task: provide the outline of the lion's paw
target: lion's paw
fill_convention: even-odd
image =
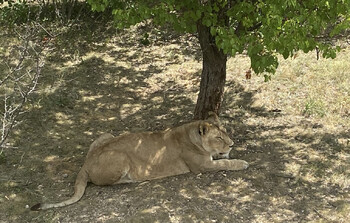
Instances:
[[[243,160],[242,159],[243,163],[243,166],[242,164],[243,168],[243,169],[247,169],[249,167],[249,163]]]
[[[248,168],[249,166],[248,162],[247,162],[243,160],[235,160],[236,171],[237,170],[243,170]]]

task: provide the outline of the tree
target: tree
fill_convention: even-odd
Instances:
[[[349,13],[350,9],[350,0],[321,0],[317,1],[307,0],[288,0],[284,1],[274,0],[156,0],[123,0],[119,1],[105,0],[88,0],[93,10],[103,11],[107,8],[111,8],[117,25],[121,28],[133,25],[147,19],[151,19],[155,24],[160,25],[170,24],[177,30],[182,32],[197,33],[203,55],[203,66],[200,85],[200,90],[194,114],[194,119],[203,119],[207,117],[209,111],[214,111],[218,114],[222,100],[226,76],[226,65],[227,57],[246,52],[250,58],[252,70],[258,74],[263,73],[267,82],[278,66],[277,54],[281,54],[285,58],[291,57],[299,50],[307,52],[317,49],[325,58],[334,58],[339,48],[324,40],[321,36],[332,37],[349,27],[350,21]]]

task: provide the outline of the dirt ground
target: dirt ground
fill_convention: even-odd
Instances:
[[[63,200],[72,195],[76,175],[83,162],[90,143],[103,133],[108,132],[117,135],[125,132],[152,131],[178,125],[191,120],[198,92],[201,65],[198,44],[194,36],[164,35],[160,29],[145,30],[141,27],[135,27],[126,33],[107,30],[86,33],[89,27],[82,27],[50,41],[56,47],[47,61],[37,92],[28,105],[24,121],[11,137],[12,148],[6,148],[0,164],[0,222],[253,222],[348,222],[350,218],[350,111],[347,106],[350,98],[349,87],[345,85],[344,107],[327,112],[327,102],[315,108],[324,108],[326,115],[321,115],[312,107],[307,107],[310,86],[303,78],[310,79],[309,73],[316,72],[313,68],[326,64],[345,64],[350,49],[344,49],[335,61],[316,60],[314,54],[302,55],[293,60],[281,62],[281,66],[271,82],[265,83],[262,77],[245,78],[245,73],[249,68],[249,59],[243,55],[229,60],[226,92],[221,114],[221,118],[235,144],[229,157],[243,159],[250,163],[250,167],[243,171],[225,171],[196,175],[191,173],[147,182],[103,187],[89,185],[83,198],[77,203],[67,207],[37,212],[30,211],[29,207],[38,202],[54,202]],[[145,32],[150,32],[150,45],[144,46],[140,42]],[[349,83],[350,77],[349,69],[345,67],[342,74],[346,79],[338,83]],[[335,87],[336,82],[331,82],[329,88]],[[332,95],[331,102],[339,97]],[[316,91],[316,96],[322,92]]]

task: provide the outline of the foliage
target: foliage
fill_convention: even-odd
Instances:
[[[25,23],[27,20],[28,15],[29,11],[29,8],[27,3],[26,0],[21,0],[17,1],[11,0],[0,0],[0,4],[5,4],[3,3],[8,2],[6,6],[0,8],[0,19],[1,23],[2,23],[6,22],[6,24]]]
[[[275,0],[245,0],[241,1],[221,0],[184,0],[180,1],[172,0],[159,0],[155,1],[133,0],[114,1],[104,0],[87,0],[94,11],[102,11],[111,7],[117,26],[121,28],[130,26],[145,20],[151,19],[157,25],[171,24],[177,31],[195,33],[197,29],[197,25],[201,23],[209,28],[215,44],[227,54],[232,56],[245,52],[249,55],[252,69],[257,73],[269,72],[274,73],[278,65],[277,55],[281,54],[285,58],[291,57],[299,50],[306,52],[317,49],[327,58],[334,58],[339,48],[331,45],[319,37],[324,35],[331,37],[348,28],[350,23],[350,0],[326,0],[314,1],[308,0],[304,1],[292,0],[281,1]],[[265,74],[265,80],[269,80],[270,76]]]
[[[52,21],[62,23],[60,24],[70,25],[77,20],[78,20],[83,16],[88,17],[86,18],[93,17],[91,11],[86,1],[72,0],[58,0],[54,1],[48,0],[36,0],[32,1],[22,0],[14,1],[16,0],[0,0],[0,23],[7,26],[24,24],[28,21]]]

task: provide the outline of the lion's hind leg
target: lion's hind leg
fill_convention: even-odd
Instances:
[[[130,168],[130,162],[129,157],[125,154],[120,152],[114,151],[107,151],[99,155],[98,161],[94,162],[93,169],[89,173],[90,178],[92,183],[99,185],[111,185],[115,184],[122,183],[123,179],[128,176]]]

